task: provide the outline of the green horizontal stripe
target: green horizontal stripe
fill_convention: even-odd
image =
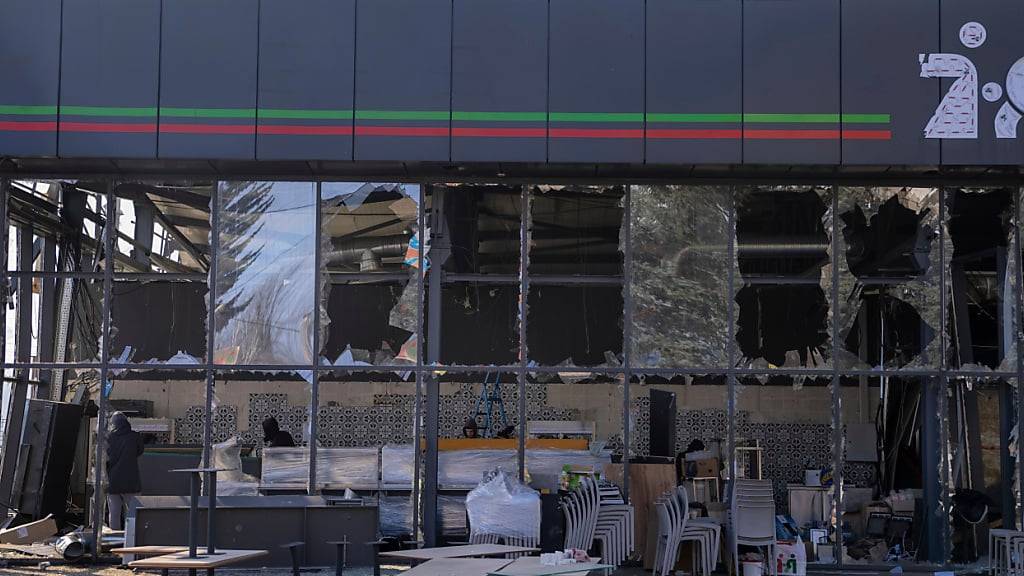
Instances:
[[[643,122],[643,113],[582,113],[560,112],[551,112],[549,120],[557,122]]]
[[[68,115],[89,116],[93,117],[100,116],[139,117],[153,117],[157,116],[157,108],[153,107],[107,107],[85,106],[62,106],[60,110],[62,115]]]
[[[543,112],[477,112],[453,111],[452,115],[452,119],[458,121],[514,121],[545,122],[547,119],[547,114]]]
[[[890,123],[891,117],[887,114],[761,114],[744,114],[743,118],[746,123],[839,123],[841,118],[843,123]]]
[[[252,119],[256,118],[256,109],[236,108],[160,108],[160,117],[189,118],[239,118]]]
[[[739,123],[741,120],[741,114],[701,114],[679,113],[651,113],[647,115],[647,121],[652,122],[706,123]]]
[[[353,110],[312,110],[290,109],[261,109],[257,111],[260,118],[275,119],[319,119],[330,120],[334,119],[343,120],[352,120]]]
[[[57,106],[32,106],[10,105],[0,105],[0,115],[57,115]]]
[[[888,114],[843,114],[842,117],[844,123],[858,123],[881,124],[887,124],[891,122],[891,116]]]
[[[357,110],[354,118],[364,120],[427,120],[448,121],[450,118],[450,111],[400,111],[378,110]]]

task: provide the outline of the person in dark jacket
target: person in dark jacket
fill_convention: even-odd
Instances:
[[[289,432],[280,430],[278,421],[273,417],[269,417],[262,422],[264,433],[263,442],[266,447],[295,447],[296,445],[293,438]]]
[[[139,495],[142,490],[138,459],[144,450],[143,440],[140,434],[132,430],[129,420],[122,412],[114,412],[111,417],[111,429],[107,437],[106,468],[108,482],[107,499],[109,527],[114,530],[123,530],[122,517],[131,498]]]

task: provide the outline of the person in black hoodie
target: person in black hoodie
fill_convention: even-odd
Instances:
[[[269,417],[262,422],[264,433],[263,442],[266,447],[295,447],[295,443],[293,438],[289,432],[280,430],[278,421],[273,417]]]
[[[109,527],[114,530],[123,530],[122,516],[131,498],[140,494],[142,490],[138,459],[145,449],[141,435],[133,430],[127,417],[122,412],[114,412],[111,416],[111,430],[107,437],[106,466],[108,482],[107,499]]]

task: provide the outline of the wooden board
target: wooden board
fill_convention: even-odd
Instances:
[[[500,570],[509,564],[512,560],[504,559],[474,558],[437,558],[424,563],[403,572],[401,576],[485,576],[490,573]]]
[[[413,560],[430,560],[440,558],[467,558],[481,556],[494,556],[515,553],[528,553],[540,551],[536,548],[522,547],[493,544],[475,544],[473,545],[455,546],[435,548],[427,548],[411,550],[383,552],[379,555],[394,558],[401,558]]]
[[[160,555],[171,554],[188,550],[188,546],[163,546],[153,545],[151,546],[141,546],[117,548],[112,549],[111,552],[116,555]]]
[[[609,575],[615,566],[602,564],[596,562],[559,565],[541,565],[539,557],[524,557],[517,559],[497,572],[493,572],[488,576],[548,576],[568,574],[586,574],[591,571],[601,571]]]
[[[657,516],[654,506],[657,499],[667,491],[674,489],[676,485],[675,470],[674,464],[638,464],[630,463],[630,500],[634,507],[635,549],[642,554],[644,567],[649,570],[653,568],[656,542]],[[621,464],[607,464],[605,468],[605,475],[608,480],[622,487],[623,468]],[[646,537],[653,521],[654,533],[651,538]]]
[[[220,567],[238,563],[248,560],[267,555],[269,551],[263,550],[219,550],[212,556],[205,556],[201,554],[195,558],[189,558],[187,551],[163,555],[134,561],[128,565],[132,568],[171,569],[203,569]]]

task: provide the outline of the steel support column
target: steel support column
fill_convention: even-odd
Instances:
[[[920,381],[923,400],[921,410],[921,462],[924,508],[924,523],[926,551],[925,560],[935,563],[941,563],[944,559],[944,548],[943,539],[944,525],[948,523],[944,513],[941,496],[942,484],[939,472],[941,465],[940,459],[941,443],[939,411],[941,406],[940,396],[945,379],[933,378],[925,378]]]
[[[447,233],[445,218],[445,188],[441,186],[432,187],[431,257],[428,278],[427,311],[427,346],[426,365],[435,365],[439,363],[440,351],[442,303],[442,268],[450,251],[450,240]],[[437,504],[438,444],[439,422],[439,385],[437,373],[429,373],[426,378],[426,399],[425,422],[426,448],[423,487],[424,540],[427,547],[436,546],[440,532]],[[421,251],[425,244],[421,241]]]

